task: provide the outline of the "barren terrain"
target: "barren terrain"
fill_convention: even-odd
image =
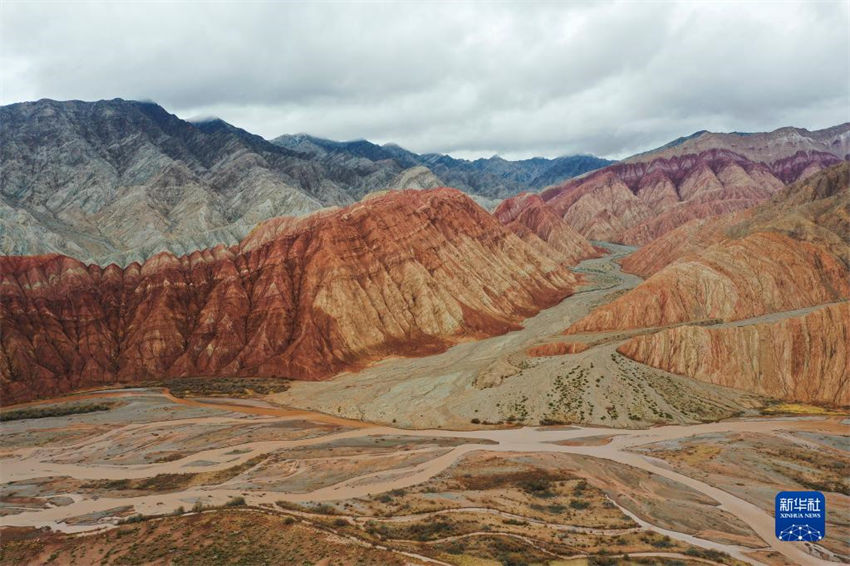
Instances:
[[[585,275],[588,283],[559,304],[523,321],[523,329],[487,339],[458,344],[443,353],[422,358],[391,358],[356,373],[344,373],[327,382],[293,382],[288,390],[272,397],[275,402],[367,421],[417,428],[439,427],[460,428],[476,427],[478,423],[571,423],[639,427],[654,423],[692,423],[732,416],[763,404],[757,396],[688,379],[634,362],[615,351],[633,332],[612,332],[569,336],[571,341],[593,346],[579,353],[544,357],[528,355],[531,347],[564,340],[563,330],[593,309],[641,283],[641,278],[621,271],[617,261],[635,248],[597,242],[611,253],[604,257],[582,261],[574,270]]]
[[[523,329],[485,340],[462,343],[434,356],[386,360],[326,382],[213,379],[162,383],[166,386],[93,391],[4,409],[0,461],[0,564],[80,564],[105,563],[203,564],[258,563],[379,564],[835,564],[850,561],[850,500],[846,478],[850,463],[850,420],[839,412],[772,402],[762,397],[677,376],[633,362],[615,350],[633,335],[654,329],[563,336],[563,329],[592,309],[640,283],[640,278],[621,272],[617,260],[631,249],[607,244],[610,255],[581,263],[586,283],[575,295],[525,321]],[[779,542],[773,535],[772,496],[781,489],[825,490],[830,510],[828,536],[819,544]]]
[[[88,394],[39,406],[80,405],[101,397],[114,405],[108,410],[6,422],[4,426],[0,523],[3,527],[2,563],[85,563],[117,561],[167,563],[173,558],[216,564],[208,544],[217,545],[222,562],[250,561],[259,556],[297,556],[311,563],[333,555],[350,562],[467,564],[474,559],[506,561],[513,557],[540,564],[560,559],[624,555],[659,561],[676,558],[686,563],[728,563],[811,564],[847,561],[850,551],[846,541],[848,499],[842,478],[850,459],[847,448],[848,420],[840,416],[730,419],[714,423],[634,429],[559,426],[465,430],[412,430],[376,425],[240,399],[183,400],[157,390],[139,389]],[[817,484],[829,492],[831,536],[821,544],[803,546],[776,541],[762,482],[729,488],[737,471],[678,450],[667,464],[665,447],[727,436],[759,439],[768,449],[781,450],[789,439],[823,448],[811,475],[785,472],[777,483],[788,489]],[[208,513],[236,529],[232,545],[225,538],[189,547],[173,533],[209,529]],[[782,451],[789,470],[812,463],[810,452]],[[775,462],[768,451],[756,464],[769,478]],[[285,532],[272,542],[258,531],[266,527]],[[167,541],[144,550],[151,541]],[[116,536],[133,544],[117,544]]]

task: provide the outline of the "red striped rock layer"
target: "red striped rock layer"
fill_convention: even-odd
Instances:
[[[783,187],[786,179],[793,179],[795,175],[808,175],[841,161],[835,155],[803,152],[773,164],[755,162],[728,150],[713,149],[694,154],[615,164],[584,177],[544,191],[541,195],[544,201],[577,230],[589,239],[607,240],[633,245],[643,245],[693,219],[706,218],[749,208],[767,199]]]
[[[501,222],[529,244],[546,253],[557,252],[556,259],[573,265],[584,259],[599,256],[598,252],[582,235],[577,232],[536,194],[523,193],[505,200],[495,209],[494,214]]]
[[[710,319],[737,320],[774,312],[798,309],[850,297],[850,165],[846,162],[788,188],[774,200],[753,210],[703,223],[695,222],[684,226],[635,253],[623,263],[631,271],[654,274],[637,287],[614,301],[596,309],[570,327],[569,333],[659,326]]]
[[[755,322],[716,326],[684,325],[633,338],[619,348],[621,353],[643,363],[705,381],[789,400],[842,405],[850,405],[850,333],[850,304],[839,302],[850,297],[850,164],[846,162],[786,188],[770,202],[748,211],[709,221],[695,221],[677,229],[635,253],[623,264],[632,271],[653,274],[644,283],[607,305],[598,308],[569,328],[567,333],[662,326],[699,321],[734,321],[767,314]],[[780,312],[813,308],[804,315]],[[839,301],[838,305],[817,307]]]
[[[803,316],[768,323],[718,328],[708,328],[696,326],[681,326],[653,334],[634,337],[618,349],[620,353],[651,366],[711,383],[745,390],[793,401],[850,406],[850,302],[816,310]]]
[[[808,178],[784,189],[768,202],[749,210],[710,219],[693,220],[653,241],[622,260],[623,270],[646,278],[681,258],[695,255],[724,240],[760,230],[769,230],[788,234],[796,238],[813,238],[835,255],[850,263],[849,248],[845,242],[850,231],[850,212],[847,205],[847,188],[850,184],[850,167],[845,163]]]
[[[263,223],[236,248],[219,247],[181,257],[161,253],[141,265],[102,268],[59,255],[0,258],[0,287],[2,403],[6,404],[91,386],[169,376],[258,375],[317,380],[391,354],[416,355],[439,351],[458,341],[501,333],[518,327],[521,320],[569,295],[577,279],[564,267],[525,242],[457,190],[392,192],[346,208],[296,219],[284,218]]]

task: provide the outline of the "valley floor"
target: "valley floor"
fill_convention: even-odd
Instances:
[[[166,389],[142,388],[90,392],[4,411],[0,457],[0,564],[85,564],[134,563],[175,564],[523,564],[676,563],[691,564],[833,564],[850,562],[850,419],[847,415],[764,416],[765,399],[648,368],[615,353],[632,332],[563,336],[563,330],[594,307],[638,284],[639,278],[621,272],[616,261],[631,249],[606,244],[612,254],[580,264],[588,282],[574,296],[526,321],[524,329],[482,341],[464,343],[433,357],[388,360],[327,382],[295,382],[284,392],[246,399],[231,398],[241,386],[228,383],[227,397],[178,398]],[[773,533],[773,497],[779,490],[816,489],[826,492],[828,512],[827,538],[817,544],[778,542]],[[554,342],[579,342],[588,347],[574,354],[534,357],[528,349]]]
[[[212,554],[250,561],[244,553],[264,547],[268,557],[290,556],[308,563],[330,557],[341,562],[468,564],[473,559],[502,560],[515,555],[536,563],[611,554],[662,562],[675,558],[686,563],[826,564],[850,560],[850,501],[846,470],[850,469],[850,421],[845,416],[731,419],[705,424],[661,426],[643,430],[572,426],[504,428],[485,430],[411,430],[371,424],[240,400],[181,400],[159,391],[141,389],[101,394],[111,408],[89,413],[5,422],[0,467],[1,563],[63,563],[157,562],[194,556],[194,563],[219,563]],[[828,492],[829,536],[819,544],[780,543],[773,535],[772,496],[777,491],[814,485]],[[241,525],[236,541],[225,531],[216,531],[190,549],[174,538],[175,531],[210,528],[204,516],[216,513],[225,524]],[[274,533],[274,545],[251,525],[285,530],[285,536]],[[91,404],[99,395],[89,393],[86,400],[65,400],[64,404]],[[82,535],[49,534],[44,528]],[[262,513],[262,518],[243,520],[249,513]]]
[[[387,359],[357,373],[345,373],[325,382],[293,382],[287,391],[272,397],[278,404],[410,428],[473,428],[479,423],[575,423],[636,428],[658,423],[692,423],[729,417],[764,404],[757,396],[685,378],[635,362],[615,352],[630,335],[653,330],[564,336],[562,331],[596,307],[640,284],[641,278],[621,271],[618,260],[632,252],[634,248],[606,243],[595,243],[609,250],[608,256],[584,261],[574,270],[585,275],[586,283],[578,292],[523,323],[524,329],[487,339],[459,344],[440,354],[426,357]],[[578,342],[590,345],[590,349],[571,355],[529,357],[528,348],[554,342]]]

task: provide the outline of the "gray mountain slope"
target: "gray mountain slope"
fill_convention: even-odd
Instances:
[[[552,170],[544,161],[509,162],[496,158],[471,162],[443,156],[420,156],[396,146],[377,146],[366,141],[341,143],[307,137],[299,142],[273,143],[217,119],[190,124],[153,103],[117,99],[94,102],[39,100],[0,107],[0,251],[4,254],[35,254],[57,252],[98,263],[139,261],[165,249],[181,253],[218,244],[234,244],[259,222],[273,216],[305,214],[326,206],[347,205],[374,191],[400,187],[406,181],[421,189],[439,184],[455,186],[487,201],[537,187],[534,180]],[[607,161],[582,155],[579,169],[603,166]],[[563,172],[567,176],[575,169],[567,167]]]

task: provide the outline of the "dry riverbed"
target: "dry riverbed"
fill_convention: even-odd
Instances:
[[[4,451],[0,463],[0,526],[3,530],[0,563],[11,564],[130,562],[172,563],[179,556],[191,563],[233,563],[276,555],[314,563],[329,557],[347,563],[424,563],[469,564],[473,560],[554,564],[559,560],[601,561],[626,554],[645,563],[837,563],[850,557],[845,535],[848,502],[840,477],[848,459],[846,418],[838,416],[734,419],[714,423],[658,427],[642,430],[570,426],[506,428],[486,430],[407,430],[241,400],[185,401],[158,390],[125,391],[109,410],[5,422],[3,426]],[[807,488],[815,482],[830,491],[830,537],[816,546],[775,541],[768,501],[771,489]],[[205,532],[215,515],[241,533],[190,549],[174,533]],[[738,441],[760,472],[737,477],[732,465]],[[782,473],[775,471],[776,457],[789,438],[809,451],[785,461]],[[703,455],[699,446],[714,438],[726,438],[724,461]],[[283,529],[280,541],[271,542],[262,529]],[[790,472],[802,464],[815,469],[810,475]]]

